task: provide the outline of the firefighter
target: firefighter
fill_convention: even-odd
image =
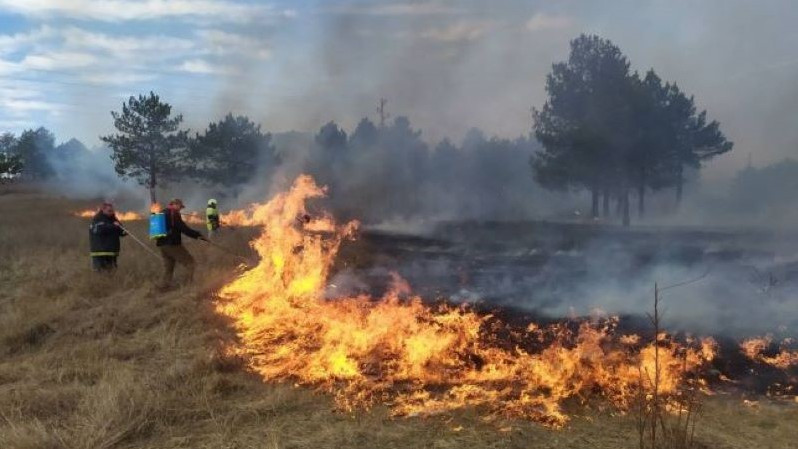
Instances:
[[[209,199],[207,204],[206,213],[206,225],[208,233],[208,238],[212,238],[219,228],[220,226],[220,221],[217,203],[216,199]]]
[[[159,247],[163,261],[163,275],[159,287],[163,289],[167,289],[171,286],[175,265],[178,264],[184,265],[187,270],[187,278],[189,283],[192,281],[195,267],[195,260],[191,255],[182,245],[182,234],[194,239],[207,240],[201,233],[187,226],[182,219],[180,212],[184,207],[182,200],[176,198],[169,202],[167,208],[163,210],[166,223],[166,235],[156,239],[156,245]]]
[[[113,205],[108,202],[104,202],[99,209],[93,218],[90,227],[90,254],[92,261],[92,267],[95,272],[113,272],[117,266],[117,260],[120,250],[120,238],[126,235],[115,215],[115,211]]]

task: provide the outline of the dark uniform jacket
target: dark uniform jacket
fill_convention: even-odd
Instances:
[[[191,238],[200,238],[201,234],[187,226],[183,220],[179,211],[174,211],[170,209],[165,209],[162,211],[165,216],[167,233],[166,236],[156,239],[156,246],[177,246],[182,244],[182,240],[181,235],[184,234]]]
[[[89,229],[90,245],[90,256],[118,256],[120,249],[120,237],[127,234],[121,229],[113,224],[117,221],[115,216],[108,216],[100,211],[93,218]]]

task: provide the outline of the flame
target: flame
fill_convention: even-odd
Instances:
[[[324,296],[327,279],[341,242],[352,237],[358,223],[336,224],[330,216],[318,220],[329,233],[311,233],[295,219],[305,214],[305,201],[327,193],[307,175],[300,176],[288,192],[281,193],[265,204],[256,204],[235,216],[245,223],[259,224],[264,230],[251,244],[261,257],[260,263],[220,290],[216,311],[232,320],[240,340],[229,350],[245,357],[253,371],[267,381],[289,381],[333,393],[337,406],[346,411],[385,402],[395,415],[427,415],[476,405],[492,413],[534,420],[557,428],[569,421],[561,406],[568,399],[584,400],[597,393],[624,410],[630,406],[640,389],[653,392],[655,376],[659,378],[657,392],[664,397],[676,391],[688,373],[697,370],[714,357],[715,346],[711,340],[682,347],[664,333],[653,342],[641,345],[637,336],[615,336],[616,318],[514,328],[489,315],[481,315],[465,307],[425,305],[397,275],[391,289],[382,299],[363,296],[327,300]]]
[[[204,224],[205,220],[204,216],[197,212],[190,212],[188,213],[181,213],[182,218],[186,223],[193,224]]]
[[[97,212],[97,210],[94,210],[88,209],[86,210],[73,212],[73,216],[79,217],[82,218],[92,218]]]
[[[773,341],[772,336],[768,335],[767,336],[750,338],[743,341],[740,345],[741,352],[751,360],[761,362],[770,365],[779,369],[785,370],[793,366],[798,366],[798,350],[791,351],[786,347],[793,342],[791,339],[785,339],[780,346],[779,351],[776,355],[772,356],[765,355],[764,353]]]
[[[131,211],[117,211],[115,214],[117,219],[121,221],[130,221],[139,220],[143,219],[142,215],[138,213]],[[92,218],[97,214],[97,210],[88,209],[85,210],[73,212],[73,216],[84,218]]]
[[[231,210],[229,213],[222,213],[220,216],[220,222],[228,226],[251,226],[262,223],[256,223],[254,220],[252,211],[257,205],[252,204],[246,209]]]
[[[130,211],[125,211],[127,212],[117,212],[116,215],[117,219],[121,221],[127,221],[140,220],[144,218],[138,213]]]
[[[244,209],[235,209],[220,215],[220,219],[221,223],[227,226],[265,226],[268,222],[268,217],[258,210],[264,206],[256,203],[250,205]],[[335,221],[331,215],[325,215],[314,217],[309,217],[307,221],[302,218],[306,215],[303,207],[303,212],[296,215],[294,224],[309,232],[328,233],[335,232],[336,228]]]

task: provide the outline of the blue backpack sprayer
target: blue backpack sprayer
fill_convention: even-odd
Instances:
[[[166,220],[165,215],[162,211],[151,213],[149,221],[149,235],[150,239],[155,239],[167,236]]]
[[[149,223],[149,235],[150,239],[155,239],[167,236],[167,230],[166,217],[163,211],[158,212],[151,212]],[[202,240],[210,245],[246,262],[248,264],[252,262],[245,257],[232,252],[224,247],[208,240],[203,238]]]

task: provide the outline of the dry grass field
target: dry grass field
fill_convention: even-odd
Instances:
[[[350,414],[335,411],[328,396],[290,385],[265,384],[247,371],[241,361],[223,356],[222,348],[235,339],[228,327],[213,311],[214,290],[236,274],[236,259],[192,240],[186,245],[199,261],[195,284],[162,294],[153,289],[161,263],[128,238],[124,243],[119,270],[112,277],[92,274],[87,251],[87,220],[71,216],[69,212],[91,205],[30,192],[6,189],[0,195],[0,448],[17,449],[100,448],[472,448],[636,448],[635,420],[595,405],[589,408],[573,405],[573,419],[563,430],[550,430],[535,423],[484,418],[477,409],[426,418],[390,418],[382,408]],[[703,448],[798,448],[798,404],[761,399],[756,407],[746,407],[737,395],[718,395],[707,398],[696,436]],[[239,252],[247,252],[247,230],[234,230],[221,237],[223,242]],[[129,227],[139,236],[145,236],[145,222],[133,222]]]

